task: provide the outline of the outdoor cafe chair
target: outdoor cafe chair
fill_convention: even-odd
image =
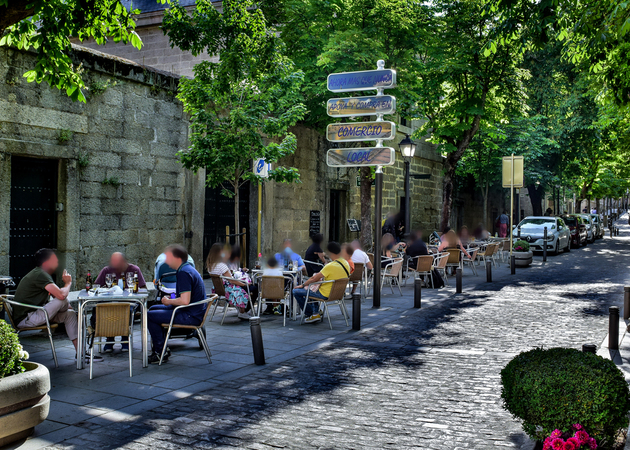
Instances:
[[[449,253],[442,253],[435,257],[434,265],[434,269],[444,278],[444,283],[448,286],[448,278],[446,269],[449,256]]]
[[[223,281],[235,286],[239,286],[245,289],[247,293],[248,303],[250,311],[255,311],[254,307],[254,303],[251,297],[249,288],[249,284],[245,282],[235,278],[230,277],[220,276],[220,280],[219,284],[223,287],[223,295],[225,303],[224,311],[221,323],[222,326],[228,311],[229,303],[226,296],[225,287]],[[215,288],[215,292],[219,293]],[[213,283],[214,285],[214,278]],[[215,308],[216,311],[216,305]]]
[[[418,277],[422,277],[425,285],[428,285],[427,278],[430,282],[432,288],[433,286],[432,271],[434,258],[430,255],[423,255],[412,258],[412,260],[416,259],[415,263],[415,267],[412,266],[408,268],[414,275],[414,280]]]
[[[457,268],[461,268],[463,267],[462,262],[462,251],[458,248],[450,248],[452,249],[447,249],[447,252],[449,256],[448,259],[447,263],[447,267]]]
[[[316,282],[311,284],[320,286],[328,283],[332,283],[331,291],[327,299],[313,298],[311,301],[310,296],[311,290],[307,288],[306,291],[307,293],[306,298],[305,307],[302,311],[300,324],[303,323],[305,316],[304,312],[308,303],[322,303],[324,306],[324,315],[328,318],[330,329],[333,330],[329,309],[330,304],[338,304],[346,322],[346,326],[350,326],[348,321],[349,315],[344,300],[345,292],[349,279],[347,278],[342,279]]]
[[[54,361],[56,369],[58,366],[58,362],[52,334],[53,329],[57,328],[58,324],[54,323],[51,324],[46,309],[41,306],[36,306],[15,301],[13,295],[1,295],[0,300],[4,305],[6,311],[10,322],[15,331],[19,334],[21,331],[42,330],[47,330],[47,332],[50,343]],[[20,306],[35,310],[39,309],[44,311],[46,321],[45,325],[34,327],[30,327],[18,328],[13,319],[13,306]]]
[[[362,298],[364,294],[365,282],[365,271],[366,271],[364,263],[355,263],[355,267],[354,271],[350,274],[348,288],[350,288],[359,285],[360,289],[361,296]]]
[[[260,317],[263,305],[266,305],[267,303],[284,305],[283,310],[283,326],[286,326],[286,320],[290,299],[291,297],[290,292],[285,289],[286,282],[288,281],[291,287],[293,283],[293,278],[288,276],[263,276],[259,278],[260,284],[258,303],[258,316]]]
[[[209,364],[211,364],[211,352],[207,343],[206,337],[205,326],[207,316],[210,309],[210,304],[218,300],[218,294],[213,294],[202,301],[191,303],[187,305],[182,305],[175,307],[169,323],[162,323],[161,326],[167,330],[166,336],[160,358],[159,365],[161,365],[166,351],[169,338],[173,329],[178,329],[195,330],[199,338],[199,341],[205,352]],[[187,325],[174,323],[174,319],[178,310],[188,308],[192,306],[199,306],[204,304],[206,305],[206,310],[202,319],[198,325]]]
[[[210,321],[212,321],[220,302],[224,302],[224,309],[223,316],[221,322],[222,326],[227,314],[229,304],[223,281],[223,277],[218,275],[212,274],[210,276],[214,287],[214,291],[217,297],[214,303],[214,307],[212,313],[210,317]]]
[[[469,266],[476,277],[478,275],[477,272],[476,268],[475,263],[479,249],[477,248],[471,252],[469,248],[469,251],[470,257],[463,256],[462,262],[464,266]]]
[[[114,338],[117,336],[128,338],[119,342],[128,344],[129,348],[129,376],[132,377],[133,349],[133,319],[131,316],[131,309],[132,303],[124,302],[120,302],[112,303],[108,302],[106,303],[99,303],[95,305],[96,319],[95,327],[90,339],[90,363],[89,378],[93,379],[93,360],[94,346],[97,345],[100,353],[101,346],[107,344],[100,338]]]
[[[381,293],[384,285],[386,279],[387,280],[393,295],[394,292],[392,284],[396,278],[397,284],[401,296],[403,295],[400,284],[401,284],[401,277],[403,262],[403,258],[398,258],[387,264],[383,270],[381,278]]]
[[[496,267],[496,263],[493,256],[496,251],[498,247],[498,244],[488,244],[483,251],[480,251],[477,255],[477,256],[484,264],[488,261],[491,261]]]

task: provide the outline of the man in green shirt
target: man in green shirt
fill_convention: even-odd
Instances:
[[[69,308],[67,297],[70,291],[72,276],[64,269],[62,277],[64,287],[60,289],[54,282],[51,276],[57,269],[59,264],[56,254],[50,249],[40,249],[35,253],[36,267],[21,279],[15,294],[15,301],[36,306],[43,306],[51,323],[64,323],[66,332],[76,349],[77,345],[77,313]],[[44,310],[15,306],[13,313],[13,319],[19,328],[42,326],[46,323]],[[49,296],[53,297],[48,303]]]

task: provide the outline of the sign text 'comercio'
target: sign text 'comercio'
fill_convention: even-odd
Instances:
[[[395,127],[395,123],[387,121],[374,121],[376,122],[346,123],[329,124],[327,128],[327,139],[330,141],[340,141],[351,142],[375,140],[381,139],[384,140],[393,140],[396,132]]]

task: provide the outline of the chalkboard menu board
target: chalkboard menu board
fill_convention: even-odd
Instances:
[[[360,230],[360,224],[357,219],[348,219],[347,221],[349,228],[351,232],[359,232]]]
[[[320,233],[320,223],[321,211],[315,210],[311,210],[310,212],[309,229],[309,236],[313,236],[316,234]]]

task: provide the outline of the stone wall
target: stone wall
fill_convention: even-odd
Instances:
[[[130,261],[139,265],[150,281],[154,260],[166,244],[183,242],[197,260],[201,260],[201,232],[185,239],[185,232],[203,230],[203,173],[195,175],[183,169],[175,153],[188,145],[188,122],[181,105],[174,96],[178,80],[157,70],[143,68],[129,61],[85,49],[75,48],[74,59],[84,65],[86,84],[94,89],[86,104],[72,101],[63,93],[42,84],[28,83],[21,75],[35,65],[34,54],[0,47],[0,191],[2,195],[0,214],[0,273],[9,273],[9,239],[10,191],[12,156],[59,159],[58,203],[63,204],[63,211],[58,213],[57,245],[63,265],[74,275],[82,279],[88,270],[96,272],[108,262],[109,255],[114,251],[124,251]],[[70,130],[70,139],[64,142],[58,139],[62,130]]]

